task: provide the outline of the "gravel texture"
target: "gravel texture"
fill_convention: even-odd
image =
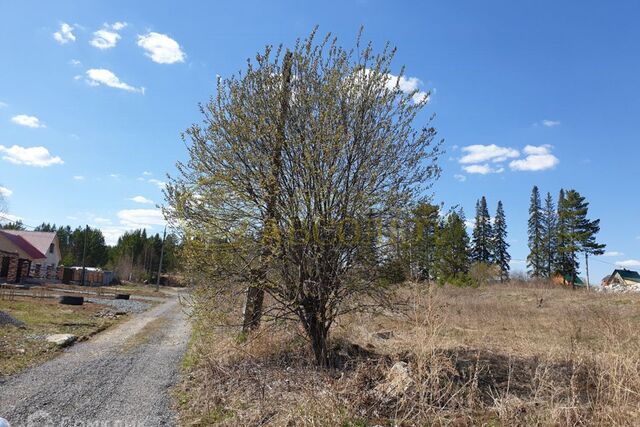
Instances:
[[[85,298],[86,301],[94,303],[109,306],[116,310],[115,311],[119,312],[134,313],[139,313],[143,312],[149,308],[150,304],[134,300],[119,300],[113,299],[91,298]]]
[[[0,416],[5,418],[14,426],[170,426],[177,425],[177,419],[171,404],[170,389],[178,379],[178,366],[186,348],[189,332],[187,318],[177,298],[172,298],[166,302],[136,316],[129,321],[98,335],[89,341],[71,347],[57,358],[12,377],[0,379]]]
[[[25,327],[24,323],[14,318],[7,313],[0,311],[0,326],[9,325],[15,326],[19,328]]]

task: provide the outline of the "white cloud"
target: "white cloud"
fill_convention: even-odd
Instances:
[[[152,174],[151,172],[147,171],[143,171],[142,175],[147,176],[151,176]]]
[[[4,108],[8,107],[8,104],[4,102],[0,101],[0,108]]]
[[[81,65],[81,61],[75,59],[71,59],[69,62],[70,65],[75,66],[79,66]]]
[[[608,257],[612,257],[623,256],[624,254],[624,253],[617,251],[607,251],[601,256]]]
[[[507,147],[501,147],[494,144],[486,145],[475,144],[475,145],[466,146],[461,149],[466,154],[458,161],[463,164],[469,164],[480,163],[489,161],[494,162],[502,162],[510,158],[515,158],[520,155],[519,151],[515,149]]]
[[[28,148],[16,145],[10,147],[6,147],[0,144],[0,153],[4,153],[2,157],[5,160],[15,164],[20,164],[39,167],[45,167],[57,164],[64,164],[63,160],[57,156],[52,156],[46,148],[41,146],[33,147]]]
[[[542,155],[549,154],[550,151],[552,147],[551,145],[546,144],[544,145],[538,146],[534,146],[528,145],[523,149],[524,153],[528,155]]]
[[[459,174],[454,174],[454,179],[458,180],[460,182],[465,182],[467,178],[466,177],[465,175]]]
[[[514,160],[509,165],[512,170],[519,171],[540,171],[554,168],[559,163],[559,159],[557,157],[550,153],[552,147],[548,145],[535,146],[527,145],[523,151],[528,155],[525,159]]]
[[[88,78],[87,83],[93,86],[103,85],[132,92],[138,92],[144,94],[145,88],[143,87],[137,88],[121,81],[114,73],[107,69],[88,69],[86,72]]]
[[[544,119],[546,120],[542,120],[542,122],[543,126],[548,127],[554,127],[560,125],[560,121],[554,120],[550,120]]]
[[[43,128],[47,126],[40,122],[39,118],[32,116],[21,114],[22,115],[17,115],[11,118],[12,122],[19,125],[34,128]]]
[[[104,23],[104,28],[96,31],[93,33],[94,37],[90,42],[91,45],[99,49],[109,49],[115,47],[121,37],[117,31],[121,30],[127,26],[127,22],[117,22],[111,25]]]
[[[90,42],[91,45],[101,50],[108,49],[115,47],[118,41],[121,37],[117,32],[106,30],[108,29],[100,29],[102,30],[95,31],[93,39]]]
[[[397,76],[392,74],[388,74],[387,84],[385,85],[387,89],[392,90],[396,89],[396,87],[403,93],[407,94],[415,92],[412,96],[412,101],[416,104],[429,101],[429,93],[424,91],[419,91],[419,87],[422,83],[422,81],[416,77]]]
[[[120,178],[120,175],[115,173],[111,173],[109,176],[112,178],[116,179]]]
[[[186,55],[182,50],[178,42],[166,35],[154,32],[150,32],[145,35],[138,35],[138,40],[137,44],[146,51],[146,55],[151,58],[154,62],[162,64],[172,64],[178,62],[184,62]]]
[[[59,31],[53,33],[53,36],[56,41],[61,44],[65,44],[71,41],[73,42],[77,39],[73,33],[73,26],[66,23],[62,23]]]
[[[412,97],[412,99],[415,104],[419,104],[423,102],[428,102],[430,97],[428,92],[420,91],[415,93]]]
[[[505,169],[502,167],[493,168],[488,164],[474,164],[472,165],[463,166],[462,169],[466,172],[470,174],[480,174],[482,175],[494,173],[502,173]]]
[[[396,84],[402,92],[407,93],[418,90],[419,86],[421,82],[417,77],[396,76],[392,74],[388,74],[388,81],[386,87],[391,90],[396,88]]]
[[[99,217],[94,217],[93,220],[95,223],[102,224],[111,224],[111,220],[107,218]]]
[[[137,203],[144,204],[151,204],[155,203],[151,200],[143,196],[137,195],[139,196],[135,196],[129,199],[130,200]]]
[[[159,209],[130,209],[118,211],[117,215],[122,225],[133,228],[150,228],[154,225],[165,225],[165,220],[161,210]]]
[[[617,266],[626,268],[629,267],[640,267],[640,260],[630,259],[622,261],[619,261],[615,263]]]
[[[79,181],[81,181],[85,179],[85,177],[80,175],[76,175],[72,177],[74,178],[72,179]]]
[[[6,213],[3,213],[0,217],[0,223],[7,222],[13,222],[22,221],[23,219],[23,217]]]
[[[1,186],[0,187],[0,196],[4,197],[8,197],[12,195],[13,193],[13,191],[8,188]]]
[[[119,31],[126,27],[128,24],[125,22],[115,22],[115,23],[111,25],[111,28],[116,31]]]
[[[148,182],[157,186],[158,188],[163,189],[165,188],[166,184],[166,183],[160,180],[152,178],[153,179],[149,179]]]

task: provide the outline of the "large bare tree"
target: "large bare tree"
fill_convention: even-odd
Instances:
[[[219,252],[215,258],[221,262],[208,282],[213,286],[235,280],[249,285],[244,326],[256,326],[260,321],[263,293],[268,293],[277,304],[280,315],[298,319],[310,340],[317,364],[328,364],[328,333],[337,316],[385,294],[372,269],[359,268],[362,219],[384,225],[425,193],[439,174],[437,159],[441,149],[429,117],[421,127],[414,126],[418,115],[428,102],[428,94],[405,90],[403,78],[390,73],[395,50],[388,45],[378,54],[358,40],[354,49],[345,50],[329,35],[318,42],[315,32],[289,49],[268,46],[237,76],[218,80],[217,95],[201,108],[204,123],[191,126],[185,134],[190,160],[178,164],[179,175],[171,180],[166,192],[170,208],[165,212],[202,250]]]

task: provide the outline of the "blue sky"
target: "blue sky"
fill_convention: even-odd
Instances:
[[[200,119],[197,106],[214,93],[216,74],[227,76],[244,68],[246,61],[266,44],[293,43],[296,38],[306,36],[315,25],[338,36],[343,45],[351,46],[361,24],[365,27],[365,37],[381,48],[387,40],[397,46],[396,73],[404,65],[416,88],[434,92],[422,119],[435,112],[435,125],[445,142],[442,179],[435,185],[435,200],[448,206],[459,204],[471,218],[476,198],[486,194],[492,212],[500,199],[506,210],[515,270],[521,270],[526,256],[526,220],[530,188],[535,184],[556,196],[561,187],[578,189],[591,203],[591,216],[601,218],[601,238],[611,253],[591,263],[593,280],[598,280],[618,264],[640,267],[640,226],[636,220],[640,203],[631,190],[637,180],[638,136],[640,109],[640,57],[638,53],[640,3],[633,1],[535,1],[384,2],[380,1],[266,2],[67,1],[39,2],[25,0],[0,4],[0,185],[9,205],[9,213],[32,226],[44,221],[75,226],[87,223],[102,228],[111,244],[124,230],[143,226],[160,233],[163,223],[155,205],[162,202],[161,186],[177,161],[186,155],[179,133]]]

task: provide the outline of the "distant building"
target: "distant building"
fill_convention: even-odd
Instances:
[[[640,274],[636,271],[625,269],[615,269],[612,274],[604,278],[602,284],[604,286],[616,285],[629,286],[636,285],[640,284]]]
[[[555,284],[567,286],[571,286],[572,284],[572,279],[571,275],[564,275],[558,274],[552,278],[552,282]],[[581,278],[576,276],[574,285],[577,287],[586,287],[585,283]]]
[[[9,283],[18,282],[27,277],[52,279],[56,277],[56,271],[61,258],[58,238],[55,232],[40,232],[17,230],[0,230],[0,279]]]

